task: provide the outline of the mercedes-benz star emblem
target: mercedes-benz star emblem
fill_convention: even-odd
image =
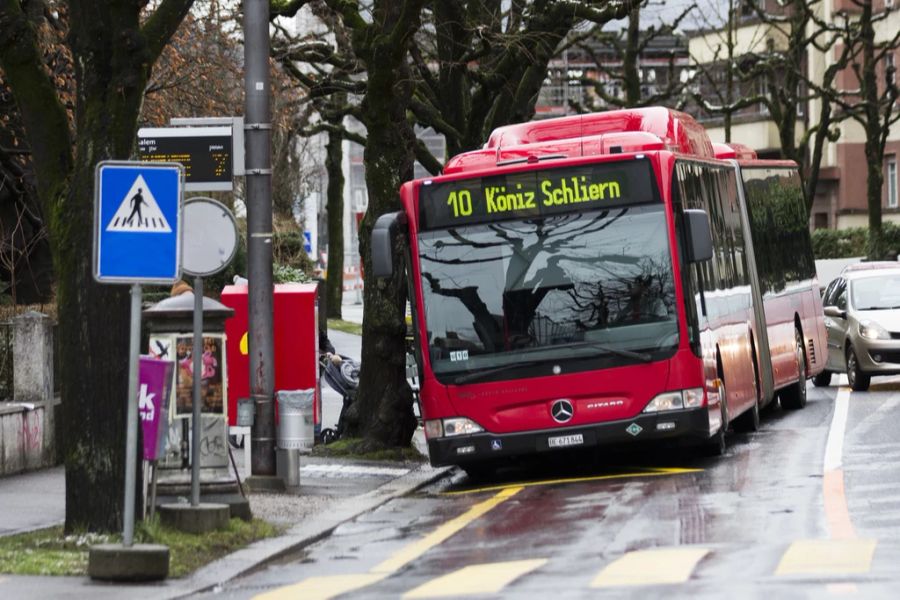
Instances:
[[[572,403],[568,400],[562,399],[564,400],[558,400],[552,404],[550,411],[553,418],[556,422],[563,423],[568,421],[572,418],[574,411]]]

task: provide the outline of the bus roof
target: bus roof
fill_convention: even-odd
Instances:
[[[720,159],[753,160],[758,160],[757,152],[744,144],[736,143],[712,143],[716,158]]]
[[[464,153],[450,159],[444,169],[445,174],[487,169],[515,162],[538,162],[542,159],[644,152],[664,150],[702,158],[716,158],[716,154],[704,128],[685,113],[662,107],[635,108],[555,118],[500,127],[494,131],[483,149]]]

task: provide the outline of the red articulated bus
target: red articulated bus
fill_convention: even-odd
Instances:
[[[380,216],[372,234],[374,275],[387,278],[393,271],[392,247],[397,235],[404,235],[422,414],[432,465],[456,464],[472,473],[494,467],[499,459],[560,449],[650,440],[682,440],[701,444],[715,454],[724,452],[728,427],[758,428],[760,408],[779,396],[784,408],[800,408],[806,404],[806,380],[825,368],[826,336],[806,214],[796,166],[791,162],[759,160],[752,151],[737,145],[712,145],[704,129],[689,116],[661,107],[571,116],[504,127],[494,131],[485,147],[450,159],[441,176],[407,182],[400,191],[403,211]]]

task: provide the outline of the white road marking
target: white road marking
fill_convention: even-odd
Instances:
[[[827,439],[823,471],[826,472],[838,469],[842,466],[843,445],[849,407],[850,390],[847,388],[841,388],[838,392],[835,402],[834,412]]]
[[[690,577],[698,563],[709,553],[709,549],[689,546],[682,547],[663,547],[629,552],[605,567],[589,585],[593,588],[606,588],[613,587],[676,584],[686,582]]]
[[[474,595],[497,594],[505,587],[515,580],[547,563],[547,559],[534,559],[515,561],[471,565],[440,577],[435,578],[404,594],[403,599],[460,597]]]
[[[301,475],[306,474],[310,476],[334,476],[338,477],[351,476],[402,476],[410,471],[406,468],[382,467],[374,467],[355,465],[327,464],[309,464],[301,467],[300,471]]]
[[[804,575],[841,575],[865,573],[869,572],[877,541],[872,539],[825,540],[817,539],[815,540],[800,540],[792,543],[783,555],[775,573],[776,576]]]

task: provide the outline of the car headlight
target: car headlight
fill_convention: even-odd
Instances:
[[[650,413],[667,411],[698,407],[702,405],[704,393],[702,388],[692,388],[688,389],[664,393],[657,396],[650,401],[643,411],[645,413]]]
[[[890,335],[880,324],[869,320],[859,321],[859,331],[860,335],[866,338],[875,340],[882,339],[890,339]]]
[[[450,437],[483,432],[483,428],[472,420],[462,417],[428,420],[425,421],[425,432],[427,438],[432,439],[442,437]]]

